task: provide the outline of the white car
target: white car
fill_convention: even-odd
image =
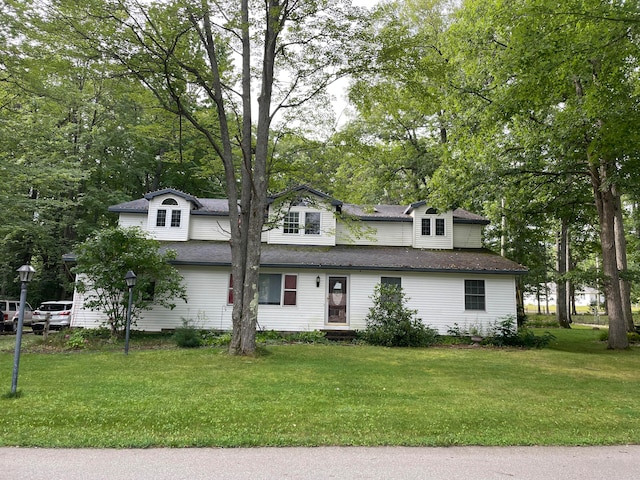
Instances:
[[[48,314],[49,318],[49,329],[54,330],[59,330],[70,326],[73,303],[70,301],[48,301],[42,303],[37,309],[33,311],[32,318],[32,328],[34,333],[41,333],[44,329]]]

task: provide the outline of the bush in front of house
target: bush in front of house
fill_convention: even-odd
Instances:
[[[542,348],[548,345],[556,337],[547,332],[540,336],[536,336],[532,331],[526,328],[516,329],[516,320],[514,316],[507,316],[499,321],[491,327],[487,335],[482,339],[482,344],[497,346],[510,346],[530,348]]]
[[[178,347],[185,348],[197,348],[203,345],[203,338],[201,332],[197,329],[188,321],[183,319],[183,326],[174,330],[173,339],[176,343]]]
[[[401,287],[396,285],[377,284],[372,297],[373,303],[366,318],[367,327],[362,333],[362,339],[369,344],[392,347],[424,347],[437,343],[438,337],[437,331],[425,325],[417,316],[417,310],[409,309],[406,305],[407,299]]]

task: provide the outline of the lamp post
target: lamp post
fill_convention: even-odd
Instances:
[[[18,271],[21,284],[21,291],[19,311],[14,358],[11,392],[12,396],[16,394],[17,388],[18,374],[21,348],[22,334],[24,319],[24,314],[27,291],[27,285],[33,278],[35,270],[31,265],[23,265],[16,270]]]
[[[135,286],[137,277],[133,271],[129,270],[125,275],[125,279],[129,292],[127,313],[126,322],[125,347],[124,355],[128,355],[130,331],[132,303],[133,287]]]

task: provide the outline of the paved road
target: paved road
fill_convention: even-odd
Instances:
[[[0,448],[0,480],[174,480],[178,479],[273,480],[345,479],[390,480],[437,479],[458,480],[479,479],[483,480],[504,479],[533,480],[584,480],[597,479],[636,480],[640,478],[640,446],[616,446],[612,447],[519,447],[509,448],[475,447],[431,448],[392,447],[372,448],[348,447],[226,449],[140,449],[120,450],[88,449],[72,450]]]

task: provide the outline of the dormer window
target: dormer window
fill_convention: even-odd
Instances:
[[[166,224],[166,213],[167,213],[165,209],[159,209],[157,212],[156,222],[156,226],[159,227],[164,227]]]
[[[285,234],[299,234],[300,227],[299,226],[299,216],[300,216],[299,212],[287,212],[284,218],[284,222],[283,226]]]
[[[165,227],[167,223],[167,208],[162,208],[157,210],[156,223],[156,227]],[[171,214],[170,227],[180,227],[181,221],[181,210],[177,209],[171,209]],[[172,198],[167,198],[162,203],[163,206],[177,206],[178,202]]]
[[[171,221],[171,227],[180,227],[181,217],[181,211],[179,210],[172,210]]]
[[[305,212],[305,235],[320,235],[320,230],[321,216],[320,212]]]
[[[283,226],[283,230],[284,234],[294,235],[298,235],[302,233],[306,235],[320,235],[321,219],[321,212],[287,212],[284,217]],[[304,221],[301,225],[300,221],[303,214],[304,216]]]

